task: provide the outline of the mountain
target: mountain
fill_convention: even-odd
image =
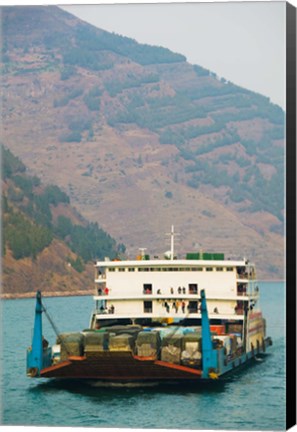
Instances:
[[[2,61],[3,111],[3,143],[26,164],[31,173],[40,177],[43,183],[54,183],[70,196],[72,204],[88,219],[96,222],[119,242],[124,243],[130,256],[137,255],[139,247],[146,247],[151,254],[161,253],[169,248],[164,235],[173,223],[180,234],[176,252],[183,253],[194,249],[223,252],[229,256],[247,256],[257,264],[259,278],[284,278],[284,135],[285,113],[265,97],[238,86],[199,65],[190,65],[184,56],[164,48],[140,44],[126,37],[98,29],[53,6],[2,7],[3,37]]]
[[[2,247],[3,264],[2,287],[2,294],[7,297],[35,295],[37,289],[41,289],[43,293],[49,295],[84,294],[92,292],[94,271],[93,262],[95,258],[104,259],[105,255],[115,259],[118,253],[115,241],[95,224],[90,224],[70,205],[68,196],[55,185],[42,185],[38,177],[27,175],[25,165],[7,149],[3,147],[2,156],[2,220],[3,224]]]

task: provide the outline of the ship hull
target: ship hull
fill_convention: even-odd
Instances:
[[[40,377],[47,378],[74,380],[98,381],[102,384],[113,383],[123,384],[134,383],[152,384],[155,383],[193,383],[204,382],[210,380],[219,380],[233,373],[243,366],[247,366],[249,362],[259,355],[265,352],[267,346],[271,345],[271,341],[268,337],[258,349],[243,354],[231,359],[226,358],[219,366],[219,370],[207,378],[203,377],[202,370],[197,368],[185,366],[148,358],[142,358],[135,356],[130,352],[118,351],[120,352],[100,352],[88,353],[84,356],[71,356],[66,360],[41,370]]]

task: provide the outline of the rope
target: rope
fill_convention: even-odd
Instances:
[[[45,314],[56,335],[61,340],[61,344],[65,349],[68,355],[70,355],[70,353],[67,347],[67,345],[66,343],[61,336],[61,335],[59,331],[49,314],[42,300],[42,310]]]

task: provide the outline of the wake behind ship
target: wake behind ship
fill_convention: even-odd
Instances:
[[[184,259],[175,258],[174,249],[174,227],[171,231],[171,250],[165,254],[164,259],[152,258],[142,249],[136,260],[97,261],[95,265],[95,309],[91,316],[89,328],[80,332],[58,334],[55,345],[49,346],[42,333],[42,313],[47,313],[42,303],[41,293],[37,292],[34,330],[32,344],[27,351],[27,375],[33,377],[92,380],[117,383],[183,382],[194,383],[221,378],[247,363],[257,355],[265,353],[267,347],[272,344],[271,338],[266,336],[266,325],[259,306],[259,292],[254,265],[247,260],[226,260],[222,253],[188,253]]]

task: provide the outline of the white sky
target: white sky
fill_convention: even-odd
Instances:
[[[285,43],[286,7],[284,1],[260,2],[256,1],[230,2],[178,3],[146,4],[142,3],[118,4],[101,4],[97,1],[92,5],[66,5],[63,9],[100,28],[136,39],[139,42],[162,46],[184,55],[190,63],[200,65],[212,71],[236,84],[270,97],[272,102],[285,108]]]

